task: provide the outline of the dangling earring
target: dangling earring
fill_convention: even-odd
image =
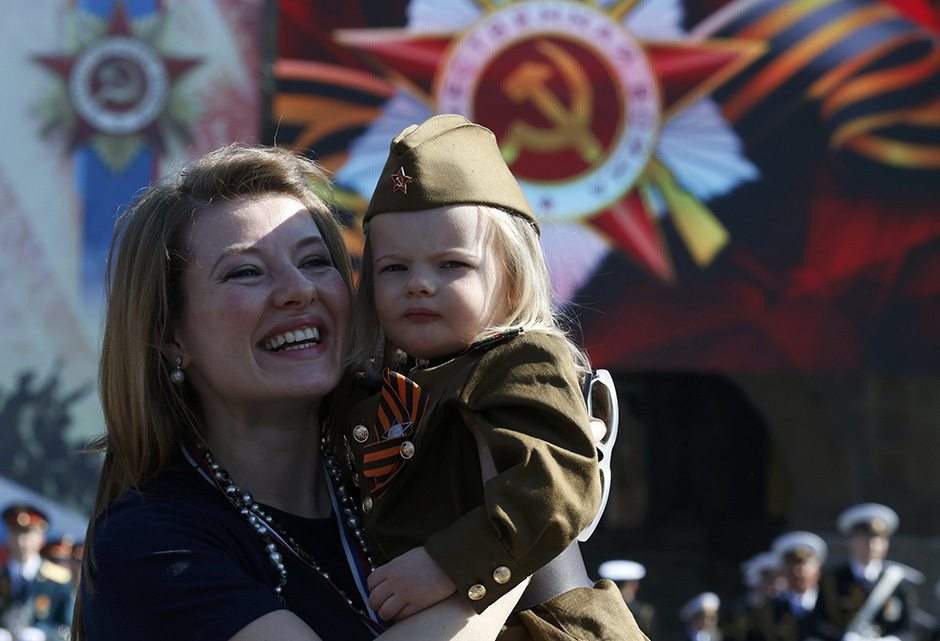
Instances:
[[[185,380],[185,376],[184,372],[182,368],[182,361],[181,357],[177,357],[176,360],[175,367],[171,370],[170,377],[171,382],[177,385],[182,384]]]

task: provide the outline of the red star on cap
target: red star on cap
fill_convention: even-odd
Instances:
[[[400,167],[399,171],[390,175],[392,182],[392,186],[393,192],[401,192],[407,195],[407,185],[415,180],[406,174],[404,167]]]

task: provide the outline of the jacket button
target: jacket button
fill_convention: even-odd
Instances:
[[[504,566],[498,566],[493,572],[493,578],[496,583],[501,585],[507,583],[511,578],[511,571],[508,567]]]
[[[353,432],[353,436],[354,440],[358,443],[363,443],[367,441],[369,437],[369,431],[367,427],[361,424],[354,426]]]
[[[415,452],[415,448],[414,444],[410,441],[404,441],[400,447],[400,454],[403,459],[410,459],[414,456]]]
[[[480,600],[484,598],[487,592],[485,587],[481,584],[473,584],[468,590],[467,595],[469,599],[476,601]]]

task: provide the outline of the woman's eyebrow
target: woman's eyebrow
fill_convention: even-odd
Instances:
[[[301,249],[311,245],[326,246],[324,239],[320,236],[315,235],[311,235],[301,239],[295,245],[295,249]]]
[[[210,273],[213,273],[221,262],[227,257],[238,254],[256,254],[260,251],[255,247],[256,243],[244,242],[240,243],[235,243],[224,248],[215,261],[212,266]]]

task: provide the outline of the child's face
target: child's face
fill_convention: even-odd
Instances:
[[[493,322],[501,307],[494,251],[486,252],[484,246],[488,221],[475,206],[450,206],[418,212],[387,213],[376,216],[370,223],[370,241],[372,249],[375,304],[379,321],[392,344],[417,358],[433,358],[455,353],[467,348],[479,332]]]

